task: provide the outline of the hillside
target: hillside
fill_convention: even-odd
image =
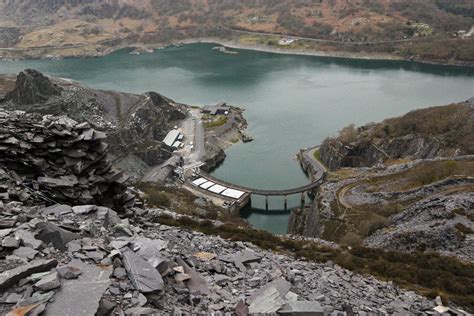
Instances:
[[[65,0],[41,3],[30,1],[9,1],[0,3],[0,47],[19,48],[20,50],[3,50],[4,57],[43,57],[47,55],[68,56],[103,54],[122,46],[145,45],[154,46],[186,39],[214,38],[242,45],[261,45],[271,48],[300,49],[330,53],[349,52],[356,54],[374,54],[445,63],[459,63],[468,64],[474,61],[473,37],[469,31],[474,25],[472,14],[474,5],[471,1],[429,0],[410,1],[366,0],[358,1],[336,0],[316,0],[312,1],[292,0],[259,1],[255,0],[245,2],[192,0],[180,1],[158,0],[135,1],[131,0],[107,1],[90,0],[84,1],[69,1]],[[283,46],[278,44],[279,36],[269,34],[278,34],[305,37],[319,41],[303,40]],[[268,34],[250,34],[237,31],[259,32]],[[49,47],[38,51],[37,47]]]
[[[229,223],[191,218],[161,208],[135,207],[133,197],[121,210],[108,203],[107,193],[102,196],[98,192],[120,193],[113,188],[126,188],[114,175],[106,182],[110,175],[107,168],[107,148],[102,142],[106,135],[89,128],[88,122],[76,122],[65,116],[42,115],[17,111],[0,111],[0,121],[5,128],[0,133],[0,174],[1,184],[0,205],[1,240],[0,265],[0,314],[5,315],[148,315],[190,314],[285,315],[304,312],[316,315],[354,313],[432,314],[441,311],[463,315],[459,305],[471,310],[474,306],[472,295],[474,266],[452,258],[420,253],[399,255],[394,252],[365,248],[343,249],[331,243],[288,236],[281,237]],[[80,160],[89,166],[82,170],[68,166],[71,153],[82,148],[87,154]],[[61,194],[82,193],[86,187],[95,193],[96,200],[63,199]],[[98,146],[106,155],[96,156]],[[76,176],[80,183],[69,184]],[[46,176],[50,185],[44,186]],[[23,133],[25,127],[32,133]]]
[[[373,123],[357,128],[353,125],[343,128],[337,137],[326,139],[321,146],[320,153],[321,160],[332,169],[343,167],[366,167],[385,162],[395,161],[399,159],[425,159],[437,157],[448,157],[474,154],[474,136],[471,132],[474,128],[474,98],[466,102],[412,111],[401,117],[387,119],[380,123]]]
[[[472,133],[474,126],[474,107],[471,99],[462,103],[416,110],[399,117],[387,119],[379,123],[373,123],[357,128],[352,125],[343,129],[336,138],[327,138],[311,158],[318,160],[330,169],[321,185],[311,208],[293,211],[290,221],[290,232],[312,237],[317,237],[351,246],[361,245],[406,252],[436,252],[462,258],[470,261],[474,260],[472,245],[474,226],[473,216],[474,186],[474,139]]]
[[[110,152],[115,165],[129,172],[135,179],[140,177],[148,168],[164,161],[170,157],[170,153],[162,148],[161,141],[176,123],[184,119],[188,113],[185,105],[179,104],[155,92],[149,92],[141,95],[112,91],[97,90],[59,79],[47,77],[35,70],[28,69],[15,76],[3,76],[0,81],[0,108],[15,110],[32,111],[43,114],[59,115],[67,112],[72,119],[79,121],[87,121],[95,128],[108,134],[107,143],[110,147]],[[2,91],[5,96],[1,99]]]

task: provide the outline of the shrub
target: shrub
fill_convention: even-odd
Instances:
[[[367,219],[361,221],[359,226],[358,228],[361,236],[365,236],[365,237],[369,236],[375,232],[377,230],[385,227],[389,225],[389,223],[390,223],[388,219],[382,216],[375,213],[370,213],[367,217]]]
[[[348,232],[341,238],[340,243],[341,244],[343,245],[352,247],[361,246],[363,242],[363,239],[357,234],[353,232]]]
[[[170,207],[171,205],[171,201],[167,194],[164,192],[154,191],[152,191],[147,194],[147,200],[149,204],[155,207]]]

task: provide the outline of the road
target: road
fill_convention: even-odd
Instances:
[[[303,154],[303,158],[307,161],[311,163],[312,168],[313,172],[312,171],[311,177],[313,180],[316,179],[321,179],[327,171],[327,169],[314,155],[317,150],[319,150],[320,146],[316,146],[314,147],[304,151]]]
[[[185,156],[185,165],[193,165],[201,163],[205,156],[205,144],[204,127],[202,121],[202,116],[199,109],[192,109],[190,112],[190,117],[184,122],[183,131],[187,140],[185,148],[188,147],[191,141],[193,142],[193,147],[190,151],[188,157]]]
[[[345,42],[336,40],[332,40],[315,38],[296,36],[279,34],[277,33],[270,33],[264,32],[248,31],[240,30],[229,28],[223,27],[227,30],[233,32],[245,34],[256,35],[270,36],[287,37],[300,40],[312,41],[313,42],[333,44],[361,45],[375,45],[397,43],[410,42],[426,40],[426,37],[420,37],[414,38],[393,40],[383,41],[359,41]]]
[[[183,135],[184,133],[184,147],[174,152],[180,153],[184,159],[184,171],[192,170],[199,167],[203,164],[203,160],[205,156],[205,145],[204,128],[201,119],[201,114],[199,109],[191,109],[190,114],[186,119],[180,122],[178,128]],[[165,163],[155,166],[148,171],[142,179],[145,182],[158,182],[157,178],[162,168],[167,162],[163,162]]]

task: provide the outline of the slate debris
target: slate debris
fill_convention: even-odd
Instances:
[[[71,205],[103,205],[120,210],[134,204],[134,196],[127,192],[127,176],[122,172],[113,169],[110,162],[107,158],[107,146],[103,141],[105,134],[73,120],[65,116],[42,115],[17,111],[0,111],[0,183],[2,183],[0,198],[7,200],[16,200],[33,205],[39,202],[53,202]],[[0,228],[8,228],[14,225],[12,219],[6,222],[0,219]],[[46,210],[56,214],[62,210]]]
[[[36,260],[29,262],[29,263],[10,270],[5,271],[0,274],[0,291],[6,290],[22,279],[34,273],[48,271],[53,268],[57,265],[57,261],[54,259],[50,260]]]
[[[247,315],[251,314],[292,315],[348,315],[423,314],[449,313],[462,315],[462,311],[443,304],[439,298],[433,301],[372,277],[358,275],[331,263],[321,264],[304,261],[260,249],[248,243],[230,241],[200,233],[154,223],[153,219],[160,214],[178,216],[167,210],[134,208],[125,197],[126,187],[121,174],[113,172],[105,158],[105,149],[101,142],[105,135],[96,132],[87,124],[78,124],[65,117],[42,116],[17,112],[0,112],[0,237],[2,241],[2,254],[0,280],[0,315],[7,315],[108,315],[204,315],[212,313],[216,315]],[[120,212],[125,204],[127,212]]]
[[[64,250],[54,247],[52,242],[39,240],[36,250],[29,246],[28,250],[36,252],[35,258],[42,257],[56,258],[51,260],[23,258],[24,262],[11,261],[12,267],[0,275],[0,312],[4,306],[8,307],[4,314],[33,306],[32,315],[38,315],[42,311],[49,315],[185,315],[191,311],[196,314],[237,315],[319,315],[418,314],[423,315],[437,311],[459,313],[457,309],[441,305],[441,300],[431,301],[412,292],[399,289],[390,282],[383,282],[371,277],[357,275],[336,265],[307,262],[259,249],[248,243],[227,241],[217,237],[157,224],[142,225],[159,212],[171,213],[160,210],[139,210],[136,214],[132,208],[125,218],[114,218],[131,231],[133,236],[127,237],[118,233],[103,220],[110,210],[98,207],[89,213],[81,214],[66,212],[54,217],[54,223],[44,221],[53,214],[46,215],[43,208],[4,204],[2,210],[13,215],[14,209],[30,216],[30,221],[4,233],[7,238],[19,233],[32,243],[44,230],[56,232],[60,226],[68,225],[74,229],[78,229],[73,238],[60,237]],[[12,255],[17,248],[4,248]],[[14,259],[11,255],[6,262]]]

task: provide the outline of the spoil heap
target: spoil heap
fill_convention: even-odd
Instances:
[[[79,123],[64,116],[59,116],[29,114],[19,111],[9,112],[4,110],[0,114],[0,176],[2,180],[0,197],[4,199],[12,199],[32,204],[36,201],[42,200],[48,203],[57,202],[69,204],[97,204],[121,209],[133,203],[134,197],[126,192],[127,188],[126,183],[128,177],[121,172],[112,169],[110,163],[107,159],[107,146],[103,141],[106,137],[105,133],[92,129],[88,123]]]

